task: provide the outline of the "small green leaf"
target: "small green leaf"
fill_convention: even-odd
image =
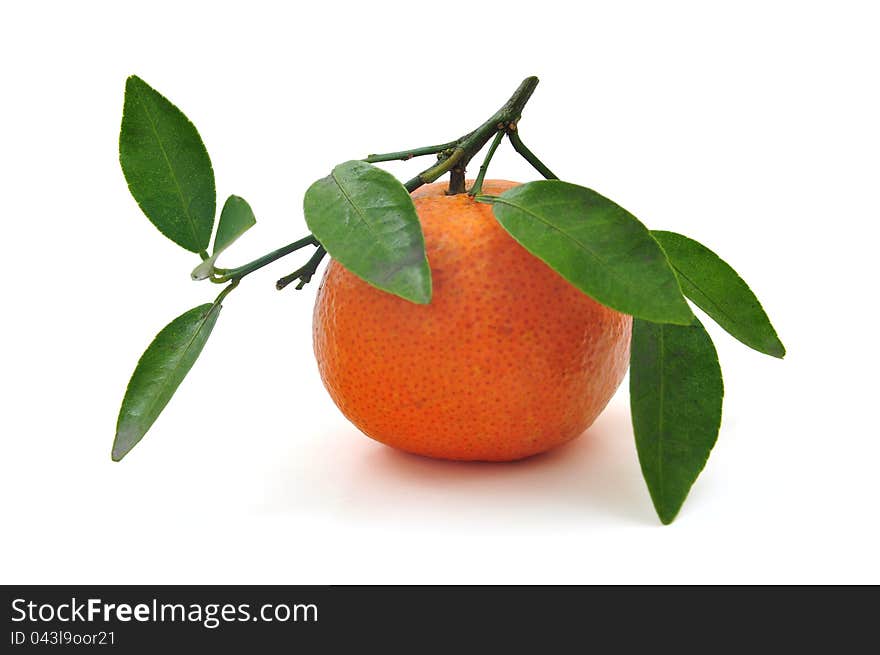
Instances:
[[[557,180],[544,180],[517,186],[496,197],[481,196],[477,199],[492,202],[495,217],[512,236],[531,253],[541,259],[576,287],[596,300],[618,311],[661,323],[689,324],[694,317],[682,295],[678,282],[663,252],[644,225],[624,209],[590,189]]]
[[[178,317],[161,330],[141,357],[129,382],[120,410],[112,452],[112,460],[119,461],[142,439],[169,401],[199,356],[215,324],[222,305],[209,303],[194,308]]]
[[[248,230],[256,224],[255,216],[250,206],[243,198],[231,194],[226,201],[222,210],[214,242],[213,255],[218,255]]]
[[[119,141],[120,163],[131,193],[149,220],[167,237],[185,249],[198,253],[206,250],[210,240],[216,207],[216,199],[214,175],[209,156],[196,128],[178,108],[138,77],[130,76],[126,82],[123,116]]]
[[[678,276],[683,292],[730,334],[746,345],[762,353],[781,358],[785,356],[785,348],[757,298],[747,285],[733,269],[713,252],[698,242],[680,234],[666,231],[652,231],[652,235],[661,245]]]
[[[716,441],[721,419],[723,383],[716,352],[710,337],[695,317],[692,325],[684,326],[654,323],[637,319],[633,321],[631,349],[630,394],[632,420],[641,468],[656,510],[662,522],[667,525],[675,518],[694,482],[702,470]]]
[[[248,230],[256,224],[256,220],[250,205],[240,196],[231,195],[226,201],[220,215],[217,232],[214,239],[213,253],[209,258],[201,262],[192,272],[192,279],[197,280],[203,280],[211,276],[218,256]]]
[[[431,272],[427,261],[422,230],[412,199],[401,183],[389,173],[364,162],[348,161],[335,167],[330,175],[317,181],[307,190],[304,200],[305,219],[309,228],[330,255],[351,272],[376,287],[416,303],[425,304],[431,300]]]

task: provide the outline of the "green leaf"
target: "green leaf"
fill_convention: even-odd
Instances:
[[[401,183],[389,173],[364,162],[348,161],[335,167],[330,175],[317,181],[307,190],[304,200],[305,219],[310,230],[331,256],[351,272],[376,287],[416,303],[425,304],[431,300],[431,272],[427,261],[422,230],[412,199]]]
[[[216,256],[229,246],[248,230],[256,224],[255,216],[250,206],[243,198],[231,194],[226,201],[222,210],[214,242],[213,255]]]
[[[197,359],[214,327],[221,308],[219,303],[208,303],[191,309],[168,324],[155,338],[141,357],[129,382],[120,410],[112,452],[112,460],[119,461],[142,439],[169,401]]]
[[[730,334],[746,345],[762,353],[781,358],[785,356],[785,348],[757,298],[747,285],[733,269],[713,252],[698,242],[680,234],[666,231],[652,231],[652,235],[661,245],[678,276],[683,292],[689,298]]]
[[[214,239],[214,246],[212,255],[207,259],[201,262],[192,272],[192,279],[197,280],[203,280],[211,276],[218,256],[248,230],[256,224],[256,220],[250,205],[240,196],[231,195],[226,201],[221,212],[217,232]]]
[[[496,197],[481,196],[477,199],[493,202],[494,216],[512,236],[531,253],[541,259],[577,288],[601,303],[626,314],[662,323],[690,324],[693,315],[682,294],[677,280],[663,252],[644,225],[628,212],[610,200],[587,188],[556,180],[544,180],[517,186]]]
[[[716,441],[721,419],[723,392],[722,376],[715,349],[710,337],[696,317],[690,326],[660,324],[634,319],[631,346],[630,394],[632,420],[641,468],[656,510],[662,522],[667,525],[675,518],[692,485],[702,470]]]
[[[216,199],[214,175],[209,156],[196,128],[178,108],[135,75],[126,80],[124,107],[119,143],[120,163],[131,193],[149,220],[166,236],[185,249],[198,253],[206,250],[210,240],[216,207]]]

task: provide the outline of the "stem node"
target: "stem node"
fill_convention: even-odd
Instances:
[[[280,279],[276,282],[276,290],[282,290],[294,281],[300,280],[294,289],[301,290],[312,278],[321,262],[326,254],[326,250],[320,244],[309,260],[301,267],[292,273]]]

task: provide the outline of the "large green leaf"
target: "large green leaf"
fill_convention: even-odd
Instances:
[[[305,219],[310,230],[331,256],[347,269],[374,286],[416,303],[425,304],[431,300],[431,274],[425,252],[424,238],[412,199],[401,183],[387,172],[361,161],[349,161],[335,167],[330,175],[317,181],[307,190],[304,200]]]
[[[480,195],[479,200],[492,202],[494,214],[500,223],[518,242],[586,294],[614,309],[641,318],[664,323],[689,324],[694,316],[683,297],[677,280],[663,252],[644,225],[623,208],[592,190],[557,180],[544,180],[517,186],[496,197]]]
[[[131,193],[149,220],[166,236],[185,249],[195,252],[204,252],[209,244],[216,207],[216,197],[214,175],[209,156],[196,128],[178,108],[138,77],[130,76],[126,83],[123,115],[119,143],[120,163]]]
[[[722,376],[715,349],[707,332],[695,317],[693,325],[685,326],[654,323],[637,319],[633,321],[631,351],[630,388],[632,421],[641,468],[656,510],[662,522],[667,525],[674,519],[694,482],[702,470],[716,441],[721,419],[723,392]]]
[[[734,269],[710,250],[698,242],[680,234],[667,231],[652,231],[652,235],[661,245],[678,276],[683,292],[730,334],[746,345],[760,352],[780,358],[784,357],[785,349],[762,306],[755,295]]]
[[[215,263],[219,255],[237,240],[244,233],[256,224],[256,219],[250,206],[243,198],[230,194],[223,207],[218,224],[217,234],[215,235],[212,255],[207,259],[203,261],[193,270],[191,275],[194,280],[208,279],[213,271]]]
[[[112,460],[119,461],[142,439],[169,401],[199,356],[217,320],[221,307],[218,303],[209,303],[193,308],[175,319],[161,330],[141,357],[129,382],[119,413],[115,438],[112,450]]]

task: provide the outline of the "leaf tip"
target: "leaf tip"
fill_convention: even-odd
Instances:
[[[429,270],[428,275],[421,277],[419,285],[408,291],[405,295],[401,294],[401,297],[415,304],[424,305],[430,304],[432,297],[432,281]]]
[[[670,305],[664,320],[662,322],[682,326],[692,326],[697,319],[695,315],[688,304],[682,296],[674,305]]]
[[[417,288],[417,299],[415,303],[425,305],[430,304],[433,293],[433,278],[431,269],[426,257],[425,256],[421,274],[419,278],[421,283]]]
[[[119,462],[140,442],[144,435],[144,433],[136,429],[132,429],[131,425],[125,423],[122,417],[122,410],[120,410],[120,418],[117,423],[117,428],[111,451],[111,460],[115,462]]]
[[[133,73],[126,78],[126,89],[132,86],[138,85],[142,86],[146,84],[143,79]]]
[[[661,522],[664,526],[669,525],[673,522],[677,513],[668,514],[662,513],[658,513],[659,518]]]
[[[684,502],[684,498],[679,502],[665,502],[652,498],[657,516],[663,525],[669,525],[675,520]]]
[[[779,359],[784,359],[787,353],[786,349],[783,343],[777,338],[770,344],[767,350],[767,354],[768,354]]]
[[[126,447],[121,444],[118,435],[114,441],[113,446],[111,452],[111,460],[114,462],[118,462],[122,460],[125,456],[131,449],[131,447]]]

